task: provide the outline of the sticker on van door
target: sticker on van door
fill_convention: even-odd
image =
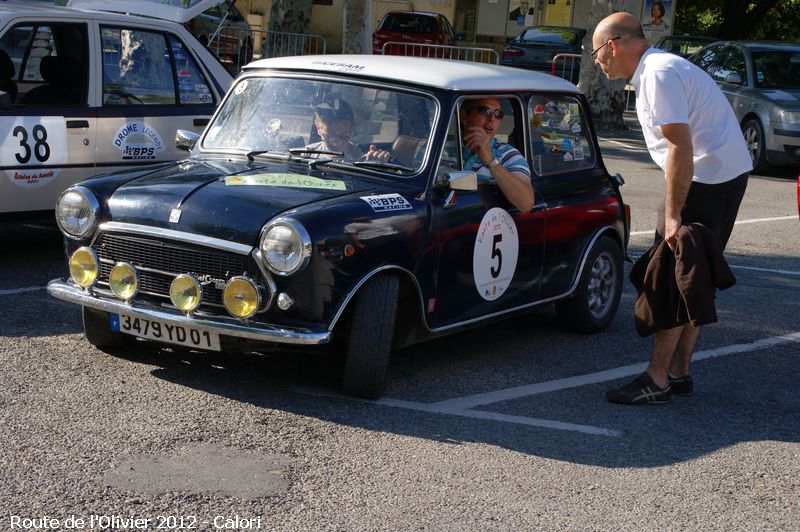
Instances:
[[[114,147],[121,152],[123,160],[154,160],[157,154],[165,150],[164,144],[158,131],[147,123],[140,120],[126,122],[121,126],[114,136],[112,143]]]
[[[17,116],[15,117],[0,117],[0,131],[6,132],[2,138],[0,149],[0,166],[5,167],[5,173],[12,183],[23,188],[35,188],[46,184],[54,179],[60,172],[60,168],[50,168],[68,163],[67,137],[64,117],[49,117]],[[38,168],[46,165],[48,168]]]

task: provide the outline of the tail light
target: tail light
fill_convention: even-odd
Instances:
[[[524,55],[524,51],[520,49],[516,48],[507,48],[503,50],[503,54],[502,54],[504,58],[515,57],[520,57]]]

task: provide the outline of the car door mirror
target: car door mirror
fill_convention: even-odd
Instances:
[[[477,191],[477,174],[473,171],[454,171],[446,174],[446,179],[450,189],[452,190],[471,191]]]
[[[0,90],[0,110],[7,111],[11,109],[13,103],[10,95],[6,92]]]
[[[189,151],[193,148],[200,136],[200,135],[192,131],[178,129],[176,133],[176,137],[175,140],[176,144],[176,148],[180,150]]]
[[[729,73],[725,78],[725,82],[733,84],[740,85],[742,84],[742,80],[741,76],[737,73]]]

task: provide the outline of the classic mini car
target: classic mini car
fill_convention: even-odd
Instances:
[[[691,61],[707,72],[717,83],[731,105],[740,124],[756,171],[768,170],[770,166],[800,166],[800,42],[760,41],[721,41],[709,45],[689,57]]]
[[[363,55],[325,55],[257,60],[245,67],[201,136],[180,132],[177,144],[191,150],[186,160],[92,178],[67,189],[57,202],[56,216],[64,237],[70,277],[49,282],[50,295],[81,306],[87,341],[100,348],[120,347],[138,338],[208,350],[325,347],[344,356],[343,391],[356,396],[378,397],[383,390],[392,349],[554,302],[564,324],[581,332],[601,332],[615,316],[623,286],[623,266],[629,234],[629,213],[620,194],[621,176],[608,174],[601,157],[584,96],[570,82],[548,75],[499,66],[433,59]],[[480,181],[462,166],[469,157],[460,139],[460,108],[467,99],[497,98],[503,112],[494,137],[517,147],[530,163],[536,203],[527,213],[513,208],[493,180]],[[343,151],[326,150],[320,142],[335,136],[348,142]],[[335,111],[341,122],[320,127],[314,116]],[[363,158],[372,145],[393,154],[388,160]]]
[[[0,174],[0,218],[46,216],[50,221],[55,203],[61,191],[80,180],[99,173],[173,160],[185,155],[173,145],[177,129],[202,131],[233,80],[229,72],[182,26],[176,22],[222,0],[201,0],[188,9],[159,2],[109,0],[72,0],[67,8],[41,2],[0,1]],[[136,9],[151,16],[131,16]]]

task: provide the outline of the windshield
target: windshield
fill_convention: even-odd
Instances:
[[[753,59],[756,78],[756,88],[771,88],[794,89],[800,88],[800,51],[772,51],[768,52],[753,52]]]
[[[266,151],[279,154],[291,153],[302,157],[331,159],[348,164],[360,161],[382,161],[417,171],[422,166],[436,111],[435,101],[431,98],[398,90],[327,81],[267,77],[241,79],[232,90],[202,141],[203,150],[225,150],[251,154]],[[369,157],[366,153],[377,150],[391,154],[384,157]]]

